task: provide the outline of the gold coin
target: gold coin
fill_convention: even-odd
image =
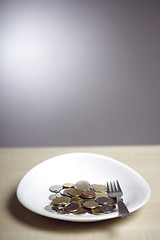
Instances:
[[[75,186],[71,183],[64,183],[63,186],[63,188],[73,188]]]
[[[99,207],[95,207],[97,208],[91,209],[91,212],[95,215],[101,215],[105,213],[100,209],[102,208]]]
[[[86,209],[82,207],[80,207],[77,211],[73,212],[73,214],[80,215],[86,214],[88,212],[87,209]]]
[[[93,188],[96,192],[103,192],[107,191],[107,187],[105,185],[95,184],[94,183]]]
[[[71,203],[72,202],[76,203],[80,205],[84,203],[84,199],[83,199],[79,197],[72,197],[71,199]]]
[[[72,212],[70,213],[77,211],[79,208],[79,204],[75,203],[69,203],[69,204],[64,207],[64,209],[68,212]]]
[[[57,198],[53,199],[52,203],[57,206],[61,206],[67,204],[69,201],[70,200],[66,197],[55,197]]]
[[[82,190],[77,189],[73,189],[71,188],[67,190],[67,193],[72,196],[76,196],[74,197],[79,196],[82,194]]]
[[[95,194],[95,198],[104,197],[108,197],[107,193],[103,192],[96,192]]]
[[[106,204],[106,205],[111,206],[113,206],[116,202],[116,200],[112,198],[109,198],[109,200]]]
[[[82,196],[86,198],[91,198],[95,197],[95,192],[86,190],[87,191],[83,191],[82,194]]]
[[[92,209],[97,207],[98,205],[98,203],[93,200],[88,200],[84,202],[83,205],[85,208]]]

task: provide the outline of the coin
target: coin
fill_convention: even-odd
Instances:
[[[75,186],[71,183],[64,183],[63,186],[63,188],[73,188]]]
[[[67,192],[69,195],[74,196],[80,196],[82,194],[82,190],[76,189],[71,189],[73,188],[69,189],[68,188]]]
[[[55,212],[56,211],[54,207],[51,205],[47,205],[46,207],[45,205],[45,210],[52,212]]]
[[[70,196],[67,192],[68,189],[64,189],[60,190],[60,193],[61,195],[70,197]]]
[[[61,214],[64,214],[69,213],[63,208],[58,208],[57,212]]]
[[[105,213],[100,209],[102,208],[99,207],[95,207],[97,208],[91,209],[91,210],[94,215],[101,215]]]
[[[77,211],[73,212],[73,214],[80,215],[86,214],[88,212],[87,209],[86,209],[82,207],[80,207]]]
[[[79,197],[72,197],[71,199],[71,203],[72,202],[76,203],[80,205],[84,203],[84,199],[83,199]]]
[[[79,208],[79,204],[75,203],[70,203],[63,208],[68,212],[74,212],[78,210]]]
[[[105,185],[95,184],[94,183],[93,188],[96,192],[102,192],[107,191],[107,187]]]
[[[62,186],[60,185],[54,185],[49,188],[49,189],[51,192],[58,193],[62,188]]]
[[[69,202],[68,198],[66,197],[57,197],[51,201],[53,202],[52,203],[57,206],[61,206],[64,205]]]
[[[116,203],[116,199],[110,198],[109,199],[110,200],[106,203],[108,206],[112,206]]]
[[[49,196],[50,201],[51,199],[52,201],[55,197],[56,199],[56,193]]]
[[[100,204],[104,205],[107,204],[108,200],[109,202],[109,198],[104,197],[100,197],[95,200]]]
[[[89,182],[85,181],[79,181],[73,186],[77,189],[84,190],[86,190],[90,189],[90,185]]]
[[[104,205],[106,206],[102,206],[100,207],[103,212],[105,213],[109,213],[114,211],[114,208],[111,206],[110,206]]]
[[[82,196],[86,198],[91,198],[95,197],[95,192],[87,190],[82,192]]]
[[[97,207],[98,205],[98,203],[93,200],[88,200],[84,202],[83,205],[86,209],[87,208],[92,209]]]
[[[104,197],[108,197],[108,195],[104,192],[95,192],[95,198]]]

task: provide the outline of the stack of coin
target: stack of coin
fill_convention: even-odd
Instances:
[[[75,184],[71,183],[65,183],[61,186],[62,185],[54,185],[49,188],[49,190],[53,193],[49,196],[49,200],[51,200],[51,203],[45,207],[46,210],[51,212],[55,212],[61,214],[73,214],[78,215],[87,214],[92,214],[97,215],[110,213],[116,210],[116,200],[112,198],[110,198],[107,194],[107,189],[105,185],[95,184],[91,185],[89,182],[85,181],[80,181]]]

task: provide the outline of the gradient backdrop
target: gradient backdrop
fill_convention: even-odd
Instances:
[[[42,0],[23,0],[0,0],[0,143],[0,147],[31,146],[106,145],[160,144],[160,7],[160,1],[124,0]]]

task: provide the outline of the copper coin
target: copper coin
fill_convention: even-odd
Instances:
[[[95,192],[87,190],[82,192],[82,196],[86,198],[91,198],[95,197]]]
[[[75,203],[71,203],[67,205],[63,208],[68,212],[74,212],[78,210],[79,208],[79,204]]]
[[[83,205],[85,208],[92,209],[97,207],[98,205],[98,203],[93,200],[88,200],[84,202]]]
[[[106,205],[109,200],[109,198],[104,197],[100,197],[95,200],[100,204],[105,205]]]
[[[102,208],[99,207],[95,207],[97,208],[91,209],[91,210],[94,215],[101,215],[105,213],[100,209]]]

